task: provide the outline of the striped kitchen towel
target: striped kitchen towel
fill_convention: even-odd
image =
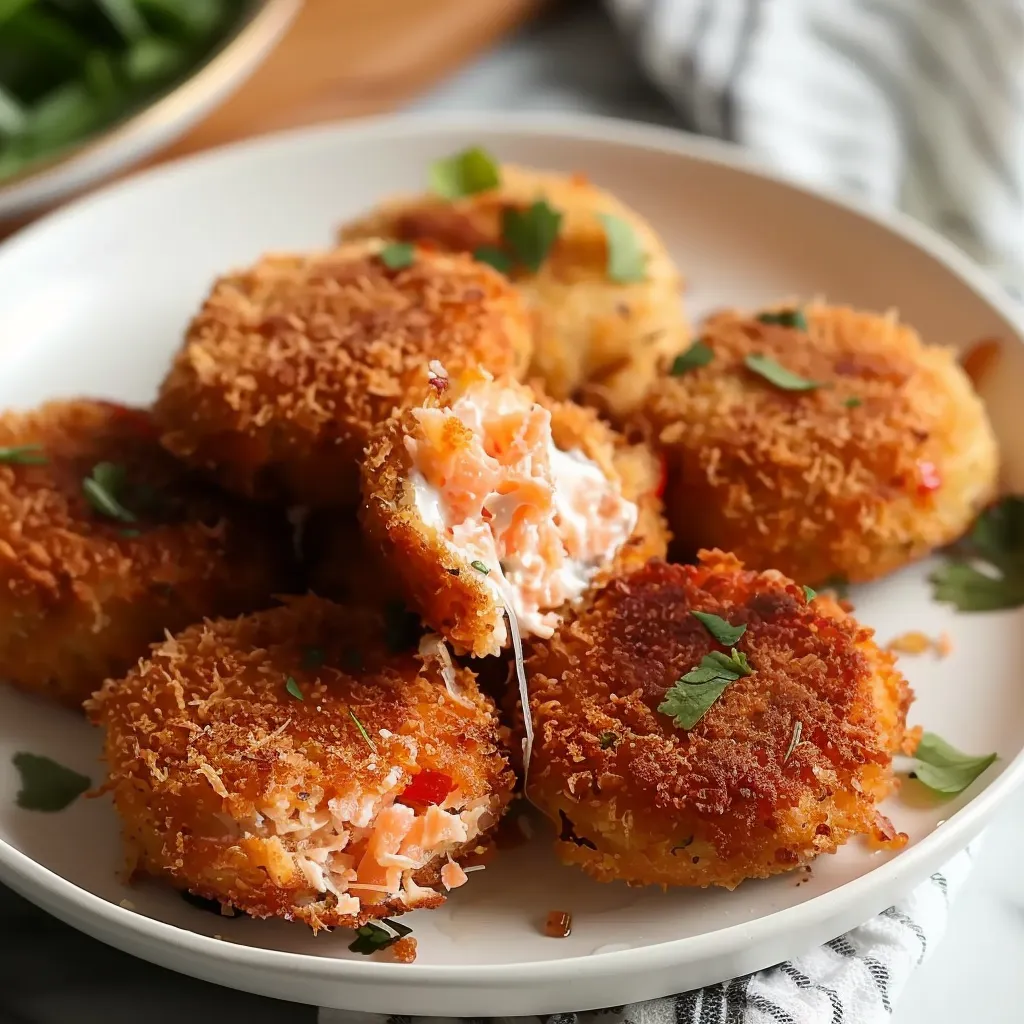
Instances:
[[[643,0],[606,0],[649,77],[675,105],[691,130],[739,142],[780,171],[812,184],[860,195],[882,208],[899,207],[951,238],[1019,297],[1024,293],[1024,0]]]
[[[676,996],[595,1012],[559,1014],[546,1018],[546,1024],[878,1024],[889,1019],[896,999],[915,968],[920,965],[945,930],[950,902],[969,872],[972,852],[969,848],[915,890],[907,899],[864,924],[801,957],[751,975]],[[400,1017],[321,1009],[318,1024],[468,1024],[468,1020]],[[473,1024],[522,1024],[531,1018],[472,1018]]]

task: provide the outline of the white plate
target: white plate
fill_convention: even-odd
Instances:
[[[87,199],[44,221],[0,248],[0,405],[29,406],[47,397],[88,393],[141,402],[151,399],[188,318],[215,274],[268,250],[326,244],[336,223],[392,192],[419,188],[429,160],[478,142],[508,160],[566,171],[583,170],[652,218],[690,280],[689,304],[698,313],[722,303],[759,304],[783,295],[823,295],[873,309],[896,306],[933,341],[962,344],[986,335],[1006,338],[1006,357],[987,397],[1004,447],[1011,485],[1024,490],[1024,444],[1016,427],[1024,381],[1024,347],[1009,304],[963,256],[907,220],[880,217],[787,185],[748,166],[734,150],[671,132],[593,119],[483,117],[388,119],[271,137],[156,170]],[[145,958],[212,981],[283,998],[354,1009],[423,1014],[530,1014],[596,1007],[667,994],[767,966],[851,927],[901,897],[974,836],[1024,774],[1023,612],[966,617],[930,603],[922,565],[855,594],[862,619],[878,627],[883,642],[904,630],[950,631],[956,647],[947,660],[904,659],[919,697],[911,715],[968,752],[998,751],[1002,758],[968,792],[942,804],[904,794],[886,808],[912,841],[899,855],[872,854],[857,842],[817,863],[804,885],[793,875],[742,885],[736,892],[642,890],[596,883],[554,862],[546,833],[472,878],[441,911],[412,915],[421,957],[412,967],[351,956],[344,932],[314,936],[301,926],[214,917],[155,885],[126,890],[114,875],[120,861],[115,816],[105,800],[81,801],[60,815],[35,814],[16,809],[12,751],[43,752],[97,778],[98,736],[76,716],[0,690],[0,878],[43,907],[97,937]],[[538,926],[550,908],[573,912],[574,933],[566,940],[546,939]]]

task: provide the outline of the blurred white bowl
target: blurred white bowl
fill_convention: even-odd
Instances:
[[[89,137],[51,161],[42,163],[0,184],[0,220],[13,219],[59,201],[140,160],[180,136],[226,98],[248,78],[283,35],[301,6],[302,0],[255,0],[249,12],[206,61],[198,66],[191,75],[130,116]]]

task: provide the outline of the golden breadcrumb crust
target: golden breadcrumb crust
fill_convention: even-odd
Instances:
[[[372,429],[398,408],[421,401],[428,388],[428,362],[438,360],[452,372],[479,365],[496,374],[523,372],[533,351],[529,318],[515,290],[495,271],[466,257],[418,252],[411,266],[392,271],[377,255],[384,243],[370,240],[315,255],[269,255],[252,267],[219,279],[192,323],[154,407],[164,445],[175,455],[214,474],[221,484],[246,496],[309,505],[355,503],[358,495],[358,459]]]
[[[458,650],[480,656],[496,654],[494,633],[504,614],[504,606],[485,579],[418,515],[410,477],[411,460],[403,438],[421,431],[410,409],[387,423],[369,443],[363,464],[363,500],[359,515],[368,539],[377,546],[395,583],[400,585],[411,608]],[[661,463],[645,444],[630,445],[591,410],[568,402],[552,401],[535,392],[551,413],[552,438],[561,450],[577,449],[596,463],[608,478],[620,482],[623,497],[639,505],[638,524],[611,564],[596,580],[665,555],[669,538],[662,513],[660,491],[662,482]],[[439,401],[442,406],[452,401],[447,392]]]
[[[702,551],[700,565],[670,565],[658,561],[609,582],[586,609],[563,624],[551,640],[533,642],[526,660],[535,734],[528,786],[529,797],[559,825],[558,855],[599,879],[648,884],[735,887],[743,880],[788,870],[837,847],[857,832],[890,839],[896,834],[874,806],[892,787],[891,752],[899,747],[912,694],[890,655],[877,647],[871,634],[825,595],[808,602],[803,589],[776,572],[747,572],[733,555]],[[718,646],[692,610],[710,612],[747,629],[735,646],[746,655],[755,673],[732,683],[689,732],[658,710],[669,688]],[[799,742],[791,751],[798,722]]]
[[[499,743],[493,704],[478,693],[472,671],[457,668],[456,677],[465,705],[451,699],[433,661],[425,666],[411,653],[390,653],[380,616],[309,597],[291,599],[283,607],[235,620],[206,621],[157,646],[123,681],[108,681],[89,707],[92,719],[106,730],[107,783],[122,819],[129,870],[168,879],[175,886],[233,906],[253,916],[300,920],[314,927],[353,926],[410,909],[401,900],[363,894],[359,915],[337,913],[334,896],[313,893],[291,857],[305,845],[289,831],[268,837],[251,823],[268,819],[267,803],[294,812],[323,812],[332,801],[345,802],[382,790],[390,773],[397,772],[406,784],[422,769],[446,773],[470,799],[488,800],[490,818],[496,822],[509,800],[514,780]],[[440,864],[431,862],[415,876],[420,885],[436,884]],[[433,892],[416,909],[440,906],[445,896]],[[298,700],[287,688],[290,678],[304,697]],[[458,857],[487,842],[479,836]]]
[[[289,531],[282,515],[244,509],[191,476],[158,446],[156,428],[146,412],[103,401],[53,401],[31,412],[0,414],[0,448],[39,445],[47,462],[36,466],[0,460],[0,677],[23,689],[47,695],[76,708],[107,676],[124,672],[167,629],[176,630],[208,614],[232,614],[268,605],[275,590],[286,590],[291,582]],[[96,511],[83,492],[83,481],[104,461],[123,467],[126,492],[121,501],[138,519],[122,523]]]
[[[500,244],[502,216],[506,209],[523,210],[542,198],[563,215],[558,238],[547,260],[536,273],[517,270],[512,276],[535,316],[535,348],[531,374],[542,378],[547,392],[557,399],[573,397],[583,388],[590,399],[615,416],[623,417],[638,406],[661,364],[684,346],[688,333],[680,296],[682,280],[660,238],[647,222],[609,193],[594,186],[582,175],[567,176],[505,165],[501,169],[501,183],[497,188],[452,201],[429,195],[394,199],[341,230],[342,239],[381,237],[428,241],[447,251],[470,251]],[[608,248],[601,215],[612,215],[628,224],[646,257],[646,279],[633,283],[615,283],[607,274]]]
[[[998,449],[983,406],[949,349],[924,346],[914,331],[894,318],[821,305],[804,307],[809,332],[768,324],[732,311],[713,316],[704,326],[702,339],[715,353],[710,365],[675,377],[663,377],[650,395],[644,414],[652,435],[666,453],[669,469],[667,501],[670,524],[684,554],[706,545],[732,551],[754,568],[774,568],[811,585],[838,574],[856,582],[882,576],[960,536],[996,491]],[[763,353],[797,375],[826,385],[811,392],[782,391],[744,366],[745,356]]]

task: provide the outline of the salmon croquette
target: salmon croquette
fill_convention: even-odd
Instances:
[[[158,445],[156,429],[148,413],[105,401],[53,401],[32,412],[0,414],[0,663],[0,679],[76,707],[108,676],[124,673],[166,629],[177,630],[207,614],[234,614],[271,604],[271,594],[291,585],[289,530],[283,516],[241,508],[189,474]]]
[[[535,317],[535,346],[530,375],[542,378],[546,392],[561,400],[581,392],[619,418],[635,409],[654,380],[658,366],[685,345],[688,331],[681,302],[681,278],[661,240],[647,222],[609,193],[594,186],[582,175],[565,176],[505,165],[498,170],[498,186],[452,200],[429,194],[390,201],[342,230],[343,239],[377,236],[430,243],[444,250],[487,254],[508,249],[510,237],[509,212],[529,215],[540,200],[561,217],[551,249],[535,270],[520,263],[507,268]],[[616,229],[639,254],[640,273],[629,279],[614,280],[609,272],[609,231]]]
[[[983,406],[950,349],[923,345],[917,333],[891,316],[879,316],[846,308],[813,305],[752,316],[727,311],[705,323],[700,348],[677,362],[678,376],[665,375],[650,396],[645,411],[650,433],[665,453],[669,471],[667,502],[670,525],[685,554],[705,546],[731,550],[753,568],[774,568],[812,586],[837,575],[858,582],[882,576],[959,537],[995,494],[999,452]]]
[[[302,505],[354,504],[358,497],[358,460],[373,428],[397,409],[420,401],[429,387],[427,365],[437,358],[453,369],[481,366],[494,373],[522,373],[533,349],[529,318],[516,292],[499,273],[464,256],[387,249],[382,241],[368,241],[346,245],[332,252],[303,256],[266,256],[249,269],[219,279],[192,323],[154,407],[164,445],[176,456],[211,473],[224,486],[245,496]]]
[[[467,880],[458,861],[481,850],[511,797],[514,778],[501,747],[493,705],[479,694],[473,673],[434,653],[390,652],[382,620],[372,613],[307,596],[254,616],[198,624],[159,645],[121,681],[109,680],[90,705],[91,718],[104,728],[109,789],[122,820],[129,871],[166,879],[174,886],[256,916],[302,921],[313,927],[358,926],[369,920],[442,905],[445,891]]]
[[[528,780],[528,795],[559,827],[558,855],[602,881],[621,880],[637,884],[736,887],[741,881],[787,871],[862,834],[899,844],[902,840],[875,806],[894,786],[890,757],[902,739],[911,692],[894,665],[894,657],[877,646],[871,634],[826,596],[812,597],[778,572],[747,572],[732,555],[703,551],[699,565],[651,564],[609,582],[577,616],[561,625],[552,638],[534,643],[526,661],[535,736]],[[687,681],[684,677],[709,667],[709,659],[726,676]],[[718,622],[697,618],[697,613],[719,617],[733,633],[712,634]]]
[[[511,610],[513,628],[525,635],[550,636],[562,611],[577,601],[596,578],[664,554],[668,543],[659,501],[660,463],[645,445],[629,445],[590,410],[570,403],[541,401],[531,387],[474,373],[450,382],[437,398],[392,420],[369,445],[363,466],[362,522],[371,541],[377,544],[411,607],[460,651],[479,656],[497,654],[511,640],[505,617]]]

